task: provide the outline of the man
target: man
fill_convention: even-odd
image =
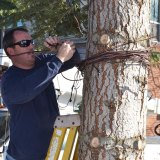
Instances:
[[[16,28],[12,29],[6,33],[3,39],[3,46],[6,53],[11,60],[13,64],[4,74],[2,78],[2,83],[1,88],[2,96],[4,104],[8,109],[11,117],[10,122],[10,139],[6,159],[11,160],[44,160],[47,152],[53,131],[53,125],[56,118],[59,114],[59,111],[52,79],[60,72],[73,67],[75,63],[79,61],[79,57],[77,52],[75,52],[75,46],[72,41],[67,41],[63,43],[56,37],[50,37],[45,40],[44,45],[49,48],[56,50],[57,47],[53,46],[58,46],[57,54],[49,55],[44,55],[35,56],[34,51],[34,44],[32,38],[26,29],[22,28]]]

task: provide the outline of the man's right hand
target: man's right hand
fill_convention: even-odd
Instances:
[[[64,62],[70,59],[71,59],[71,58],[73,55],[75,51],[75,46],[73,42],[71,41],[67,41],[63,43],[62,44],[59,48],[58,51],[59,52],[55,55],[63,62]]]

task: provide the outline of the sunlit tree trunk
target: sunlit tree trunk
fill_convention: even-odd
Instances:
[[[83,99],[81,115],[81,122],[79,146],[79,160],[139,160],[144,159],[145,133],[146,133],[146,104],[147,96],[146,91],[147,69],[146,62],[142,61],[136,61],[136,56],[132,59],[127,58],[124,60],[121,59],[121,54],[117,51],[129,51],[134,54],[137,51],[145,51],[149,47],[148,38],[150,33],[149,18],[150,7],[149,0],[89,0],[89,23],[87,49],[87,58],[97,54],[104,53],[109,50],[120,54],[120,58],[116,58],[109,61],[105,60],[86,65],[84,71],[84,80]],[[111,56],[115,56],[113,52]]]

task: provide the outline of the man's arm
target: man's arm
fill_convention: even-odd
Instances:
[[[8,70],[8,72],[6,72],[2,78],[1,85],[1,91],[3,100],[9,104],[21,104],[29,101],[36,97],[39,94],[44,91],[47,87],[52,81],[52,80],[58,73],[62,65],[62,63],[55,55],[51,60],[35,69],[28,71],[17,71],[13,69],[14,70]],[[24,73],[24,72],[28,72],[29,73]]]

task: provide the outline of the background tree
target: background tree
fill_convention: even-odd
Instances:
[[[42,43],[46,35],[47,36],[51,35],[66,36],[70,35],[81,36],[85,36],[85,34],[82,30],[81,24],[85,24],[85,21],[87,17],[86,11],[86,6],[84,6],[82,1],[76,0],[37,0],[9,0],[6,2],[14,4],[15,7],[11,10],[6,12],[3,9],[2,12],[3,13],[0,17],[1,24],[1,28],[5,26],[5,28],[17,26],[17,22],[20,21],[23,25],[24,26],[29,24],[25,22],[29,22],[32,24],[26,27],[31,29],[30,30],[34,39],[36,39],[36,43],[37,49],[43,49],[43,47]]]
[[[147,98],[146,89],[148,52],[150,32],[149,20],[150,16],[149,0],[128,0],[88,0],[89,8],[88,40],[87,47],[87,59],[84,64],[84,84],[81,120],[79,155],[79,160],[139,160],[143,158],[145,142],[146,122],[146,112],[147,108],[146,104]]]
[[[2,15],[2,11],[15,9],[16,7],[13,3],[5,0],[1,0],[0,3],[0,12]]]
[[[0,3],[0,21],[2,19],[3,15],[7,13],[12,11],[12,10],[16,9],[16,7],[13,3],[6,0],[1,0]],[[5,28],[3,25],[0,27],[0,49],[2,47],[2,43],[1,40],[2,40],[5,29]],[[6,17],[7,19],[9,18],[7,17]],[[2,24],[2,22],[0,23]]]
[[[0,18],[1,22],[1,26],[5,26],[7,27],[11,25],[16,27],[17,23],[20,19],[22,23],[28,21],[30,21],[32,25],[32,30],[34,31],[34,35],[33,35],[35,38],[43,36],[47,33],[47,34],[56,35],[54,34],[62,35],[75,34],[78,36],[82,35],[82,32],[80,32],[80,24],[78,24],[83,22],[87,15],[84,11],[83,6],[81,9],[80,7],[83,3],[78,0],[37,0],[9,0],[7,2],[9,3],[13,3],[16,7],[10,11],[8,12],[4,12]]]
[[[10,12],[12,12],[12,10],[16,9],[16,5],[13,3],[5,0],[1,0],[0,3],[0,20],[2,20],[2,17],[6,14]],[[1,25],[1,29],[5,27],[4,26],[2,22],[0,25]],[[5,18],[8,19],[8,17]]]

